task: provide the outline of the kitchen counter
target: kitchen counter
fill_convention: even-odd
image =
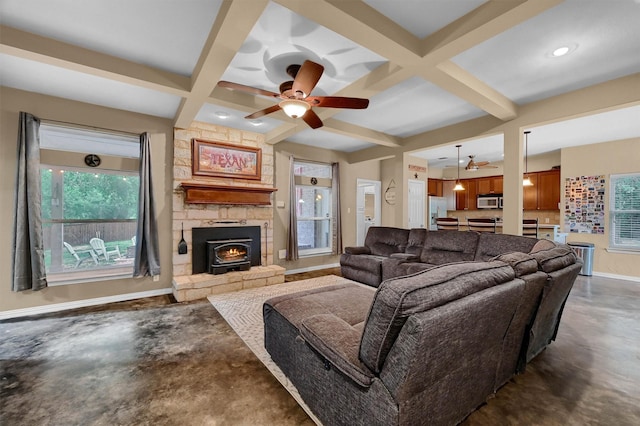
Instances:
[[[557,242],[566,243],[566,238],[567,234],[559,232],[560,228],[559,224],[546,223],[544,224],[539,224],[538,229],[538,233],[537,237],[540,239],[547,239],[552,240]],[[466,231],[468,224],[466,221],[460,221],[459,223],[461,231]],[[502,233],[502,222],[497,222],[496,231],[498,233]]]

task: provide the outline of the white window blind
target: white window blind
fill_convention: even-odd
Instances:
[[[611,187],[610,196],[610,239],[609,243],[611,248],[627,250],[640,250],[640,173],[631,174],[611,175],[610,183]]]

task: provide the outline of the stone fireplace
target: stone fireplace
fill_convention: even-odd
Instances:
[[[173,198],[173,293],[178,301],[195,300],[213,294],[275,284],[284,282],[284,268],[273,264],[273,206],[271,202],[274,176],[274,157],[272,145],[266,144],[263,135],[194,121],[189,129],[174,129]],[[260,181],[242,179],[193,176],[191,142],[193,138],[261,149],[262,160]],[[210,273],[207,258],[207,241],[251,239],[249,251],[250,269],[227,263],[224,273]],[[182,227],[188,249],[187,254],[178,254],[177,247],[182,235]]]

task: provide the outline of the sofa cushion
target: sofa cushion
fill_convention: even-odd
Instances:
[[[433,265],[419,262],[419,259],[409,260],[401,258],[396,258],[395,255],[382,261],[382,281],[389,279],[412,274],[432,267],[436,265]],[[411,256],[410,254],[405,256]]]
[[[514,270],[516,277],[520,277],[538,272],[538,261],[528,253],[516,252],[512,252],[499,255],[493,259],[510,264]]]
[[[533,248],[529,251],[531,253],[544,250],[548,250],[557,246],[559,244],[555,242],[547,239],[542,239],[537,241]]]
[[[513,252],[518,252],[529,253],[538,241],[537,239],[533,238],[507,234],[482,233],[479,237],[477,248],[475,255],[474,260],[479,261],[487,261],[501,254]]]
[[[372,255],[375,255],[388,257],[391,253],[402,252],[404,251],[408,241],[409,230],[400,228],[388,227],[375,227],[373,226],[368,229],[365,239],[364,246],[368,247]]]
[[[360,358],[373,372],[380,372],[387,356],[407,318],[413,314],[426,311],[476,292],[511,280],[515,277],[513,269],[505,262],[495,261],[491,262],[465,262],[438,266],[412,275],[384,281],[377,290],[366,321],[360,346]],[[451,231],[437,231],[465,234],[467,232]]]
[[[570,246],[563,244],[558,244],[556,247],[546,250],[537,251],[530,254],[538,261],[539,269],[547,273],[559,270],[577,262],[577,258],[574,251]]]
[[[448,263],[474,260],[479,234],[475,232],[471,232],[451,230],[428,231],[425,241],[420,260],[423,263],[439,265]]]
[[[300,330],[302,336],[309,345],[324,359],[360,386],[365,387],[370,386],[374,375],[358,358],[358,347],[362,331],[352,326],[337,316],[330,314],[319,314],[303,319]],[[330,368],[327,364],[324,368]]]
[[[405,253],[419,257],[423,248],[424,243],[427,235],[427,230],[424,228],[412,228],[409,232]]]

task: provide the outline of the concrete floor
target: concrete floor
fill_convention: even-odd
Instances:
[[[311,425],[311,420],[257,359],[208,302],[172,303],[167,296],[0,322],[0,425]],[[556,341],[528,365],[527,371],[511,380],[492,398],[464,421],[463,425],[640,425],[640,283],[592,277],[579,277],[570,295]],[[319,273],[287,276],[287,281],[308,278]]]

